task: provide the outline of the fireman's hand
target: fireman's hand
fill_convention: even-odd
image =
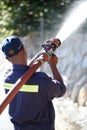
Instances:
[[[48,62],[50,66],[56,66],[58,62],[58,57],[56,55],[52,54],[53,55],[49,58]]]

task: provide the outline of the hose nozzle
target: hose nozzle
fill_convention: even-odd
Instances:
[[[53,39],[49,40],[44,44],[42,44],[42,47],[47,51],[45,52],[49,52],[51,49],[53,52],[61,45],[61,41],[60,40],[56,38],[51,38]]]

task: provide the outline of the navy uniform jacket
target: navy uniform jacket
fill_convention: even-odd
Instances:
[[[64,85],[63,82],[60,82],[56,80],[53,80],[44,73],[42,72],[36,72],[26,83],[20,90],[13,100],[11,102],[9,108],[9,112],[10,118],[14,125],[20,128],[20,130],[54,130],[54,117],[55,119],[54,109],[52,104],[52,100],[54,97],[58,97],[62,96],[65,92],[66,90]],[[6,72],[4,82],[5,82],[4,85],[6,92],[11,88],[18,79],[20,77],[29,69],[29,67],[25,65],[13,65],[13,66],[12,70],[11,68]]]

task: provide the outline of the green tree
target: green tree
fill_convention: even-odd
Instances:
[[[20,36],[24,36],[30,34],[32,34],[34,32],[38,32],[40,28],[40,21],[42,17],[44,20],[44,30],[46,34],[48,34],[50,33],[50,29],[53,29],[55,24],[59,25],[58,28],[59,29],[62,22],[63,16],[64,18],[64,13],[66,12],[67,8],[70,4],[70,1],[68,0],[52,0],[54,1],[46,0],[13,0],[2,0],[0,4],[0,33],[1,35],[6,34],[4,35],[11,34],[15,34]]]

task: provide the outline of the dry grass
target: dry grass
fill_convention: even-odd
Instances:
[[[87,130],[87,108],[85,107],[79,107],[77,104],[73,103],[70,99],[66,99],[62,98],[60,99],[56,99],[53,101],[54,103],[56,114],[56,120],[55,122],[56,130]]]

